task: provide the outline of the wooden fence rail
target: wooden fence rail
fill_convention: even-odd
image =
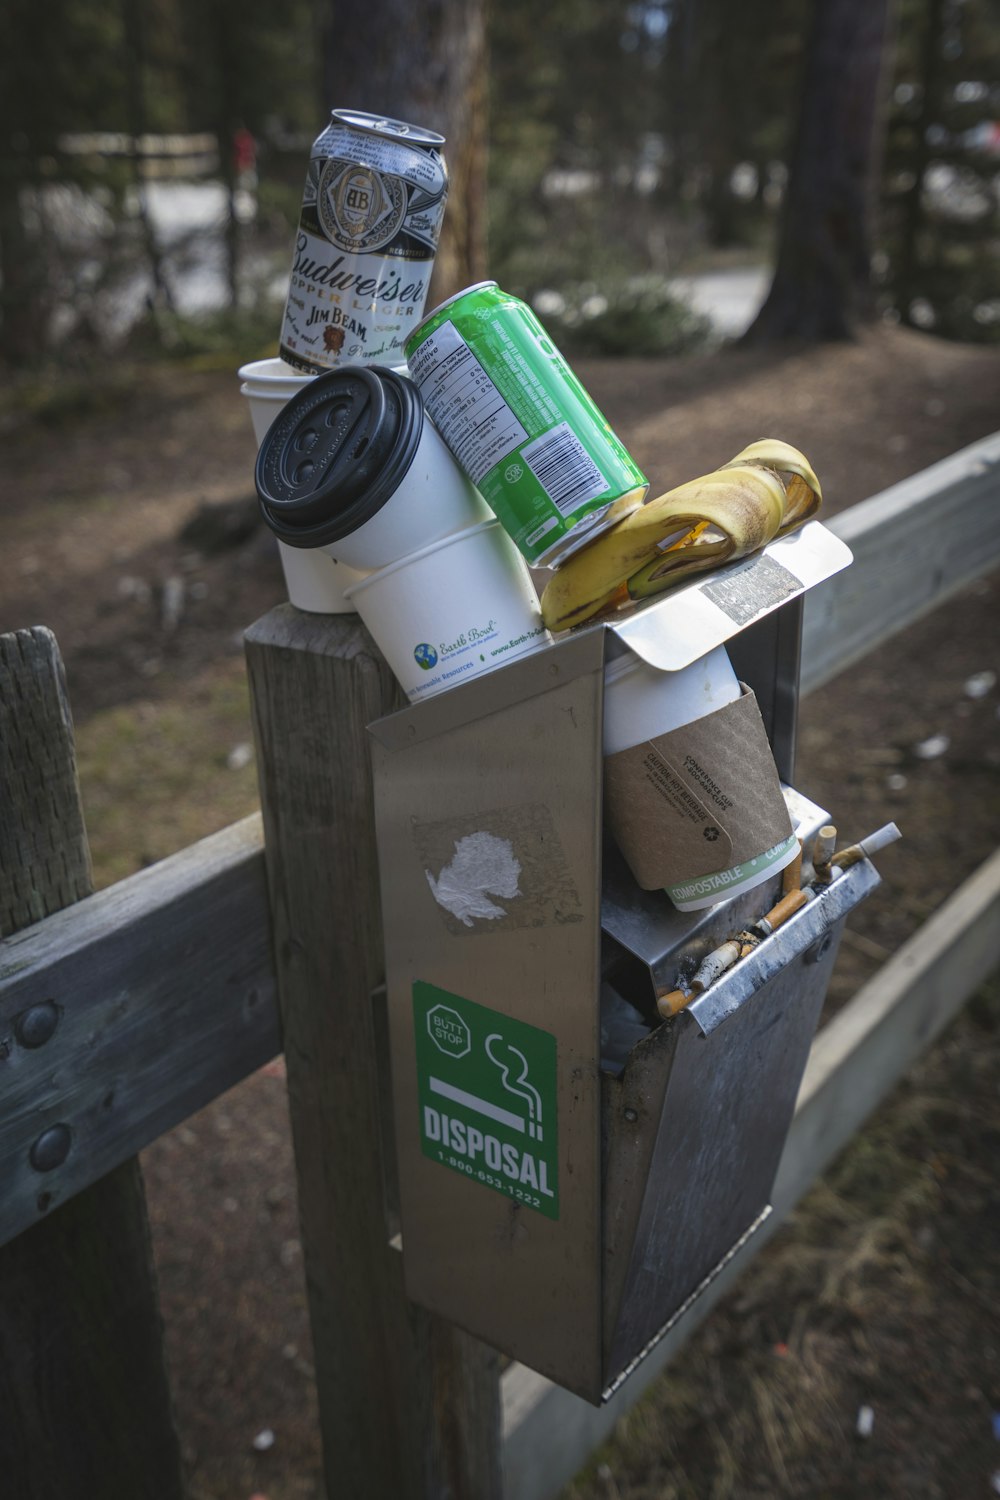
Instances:
[[[282,1050],[271,949],[260,815],[255,815],[6,939],[0,951],[0,1038],[15,1035],[19,1019],[39,1005],[55,1004],[61,1013],[58,1027],[46,1045],[12,1052],[17,1067],[8,1069],[0,1112],[0,1159],[4,1164],[4,1191],[0,1201],[0,1242],[8,1240],[219,1095]],[[45,1132],[66,1121],[72,1126],[73,1146],[62,1165],[46,1173],[44,1208],[39,1205],[38,1173],[30,1166],[34,1144]]]
[[[500,1419],[494,1360],[483,1348],[405,1303],[397,1255],[386,1250],[377,1073],[378,1034],[370,996],[382,973],[365,724],[397,702],[396,689],[360,625],[350,619],[306,616],[283,605],[247,633],[269,867],[259,816],[247,819],[109,889],[48,915],[61,899],[8,918],[0,956],[0,1160],[0,1245],[59,1217],[54,1212],[285,1047],[288,1077],[330,1494],[351,1493],[488,1498],[500,1493],[495,1434]],[[855,551],[855,565],[814,592],[807,602],[802,685],[812,690],[1000,560],[1000,432],[837,517],[830,524]],[[776,1193],[775,1224],[999,958],[1000,863],[993,859],[903,949],[816,1040]],[[504,1493],[511,1500],[542,1500],[567,1479],[729,1283],[722,1278],[608,1407],[598,1412],[516,1366],[503,1379]],[[26,885],[17,839],[0,811],[0,903]],[[54,1007],[59,1023],[42,1046],[23,1045],[24,1024],[41,1007]],[[59,1126],[68,1130],[68,1150],[39,1177],[38,1150]],[[348,1452],[378,1458],[353,1490],[343,1467]],[[355,1160],[359,1121],[368,1130],[368,1154],[334,1179],[328,1163]],[[7,797],[22,771],[1,761]],[[88,1491],[51,1488],[63,1500]],[[147,1493],[173,1496],[166,1484]]]
[[[30,1175],[35,1204],[32,1227],[0,1247],[0,1432],[4,1493],[21,1500],[107,1495],[113,1500],[146,1494],[149,1473],[156,1473],[156,1500],[181,1500],[183,1491],[179,1445],[173,1424],[142,1179],[133,1149],[116,1150],[114,1168],[55,1212],[47,1178],[76,1152],[77,1115],[67,1099],[55,1113],[34,1120],[34,1101],[16,1088],[23,1060],[43,1056],[72,1014],[72,992],[46,990],[0,1024],[1,1115],[23,1116],[38,1126],[26,1158],[2,1156],[7,1174]],[[58,655],[49,631],[33,631],[0,638],[0,905],[5,933],[34,921],[38,933],[56,919],[48,915],[91,890],[91,869],[77,785],[71,722]],[[73,1072],[74,1054],[63,1052],[49,1088],[50,1096]]]

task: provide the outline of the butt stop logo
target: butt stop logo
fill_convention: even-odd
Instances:
[[[412,985],[422,1153],[432,1160],[553,1219],[559,1218],[556,1062],[556,1039],[545,1031],[419,980]]]

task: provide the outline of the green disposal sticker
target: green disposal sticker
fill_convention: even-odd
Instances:
[[[554,1035],[425,982],[416,981],[413,990],[421,1149],[428,1158],[554,1219],[559,1218],[556,1062],[556,1041]]]

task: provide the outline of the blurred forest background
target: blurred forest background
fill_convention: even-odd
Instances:
[[[275,354],[309,147],[335,106],[382,112],[441,130],[452,180],[431,300],[488,276],[531,301],[656,487],[704,472],[761,434],[778,434],[810,454],[832,516],[996,430],[1000,332],[1000,14],[995,0],[291,0],[5,0],[6,46],[0,53],[0,418],[6,457],[0,507],[0,630],[49,625],[65,660],[95,883],[102,888],[255,811],[258,805],[242,631],[286,596],[273,538],[260,523],[252,479],[254,440],[236,374],[240,362]],[[564,1500],[956,1500],[998,1489],[1000,1240],[995,1165],[1000,1146],[999,1043],[995,980],[797,1212],[796,1218]],[[323,1492],[315,1385],[282,1060],[278,1059],[142,1152],[171,1374],[190,1500],[314,1500]],[[832,1010],[850,998],[1000,842],[996,576],[981,579],[805,701],[799,785],[857,837],[896,817],[905,837],[885,861],[885,885],[851,918],[829,996]],[[697,309],[693,287],[741,276],[743,318],[728,328]],[[875,1412],[869,1438],[855,1424],[861,1410]]]
[[[705,343],[712,331],[675,293],[674,277],[720,267],[778,264],[779,282],[750,337],[838,337],[873,315],[967,342],[1000,340],[1000,24],[991,0],[779,0],[557,0],[489,6],[482,0],[287,0],[54,0],[41,24],[30,0],[8,0],[8,45],[0,69],[0,357],[8,368],[88,363],[113,351],[273,353],[308,149],[334,105],[377,110],[442,130],[453,184],[432,298],[487,275],[532,301],[571,353],[681,353]]]

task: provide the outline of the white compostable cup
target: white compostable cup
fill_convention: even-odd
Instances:
[[[724,647],[719,646],[691,665],[678,671],[660,671],[630,651],[606,664],[603,734],[603,751],[608,755],[681,727],[741,697],[741,688]]]
[[[277,544],[289,601],[302,611],[320,613],[353,613],[353,606],[345,599],[344,591],[363,576],[336,561],[323,551],[312,551],[288,546],[278,539]],[[277,357],[248,363],[238,370],[241,394],[247,398],[251,420],[258,448],[274,420],[293,395],[314,379],[315,375],[298,371]]]
[[[605,757],[688,725],[740,698],[742,689],[723,646],[719,646],[691,665],[678,671],[659,671],[631,652],[608,663],[605,669],[603,748]],[[673,905],[681,911],[698,911],[754,888],[789,865],[799,852],[794,833],[731,869],[712,872],[712,876],[664,887]],[[770,756],[770,749],[765,740],[759,747],[747,746],[749,754],[756,748]]]
[[[260,449],[255,478],[264,517],[280,541],[304,551],[320,551],[357,572],[377,571],[444,537],[493,518],[489,507],[455,460],[426,413],[417,387],[393,369],[350,366],[328,373],[298,393],[269,428]]]
[[[275,417],[291,397],[316,377],[297,370],[279,358],[270,358],[251,362],[241,367],[237,372],[241,385],[241,392],[248,400],[255,436],[259,445]]]
[[[452,534],[494,519],[492,511],[457,463],[425,413],[416,453],[397,488],[370,518],[347,535],[321,548],[325,553],[354,569],[365,571],[380,570]]]
[[[535,589],[521,554],[497,520],[492,518],[432,543],[352,585],[348,595],[411,701],[417,701],[497,668],[552,641],[542,621]]]

